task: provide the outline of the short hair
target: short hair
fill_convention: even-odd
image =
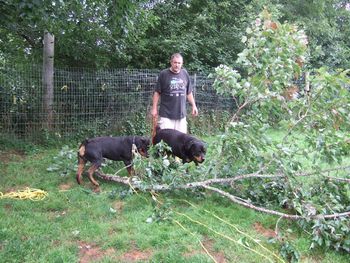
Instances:
[[[175,53],[171,55],[171,57],[170,61],[174,60],[173,59],[173,58],[178,57],[183,59],[183,56],[179,53]]]

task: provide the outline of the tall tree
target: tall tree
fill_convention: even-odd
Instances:
[[[186,67],[192,70],[208,70],[214,66],[224,62],[228,63],[235,60],[237,54],[242,48],[241,38],[242,32],[246,19],[244,15],[247,12],[246,7],[250,0],[228,1],[217,1],[197,0],[187,1],[172,0],[168,1],[164,1],[154,6],[153,11],[157,19],[157,26],[149,28],[147,32],[147,38],[141,43],[143,50],[150,54],[150,59],[151,67],[157,68],[166,66],[170,53],[175,52],[183,52],[185,57]],[[145,55],[141,53],[140,56]]]
[[[280,5],[282,14],[283,14],[281,19],[285,21],[291,21],[303,25],[310,39],[311,64],[317,67],[324,65],[331,67],[350,68],[350,2],[342,0],[329,0],[309,1],[295,0],[291,1],[283,0],[278,0],[274,2]]]
[[[167,66],[170,53],[179,51],[184,53],[187,68],[193,70],[210,70],[217,65],[234,63],[237,55],[243,48],[241,38],[245,31],[247,21],[261,11],[265,5],[282,21],[290,21],[304,26],[312,44],[310,50],[312,64],[316,66],[327,64],[332,67],[349,68],[350,18],[349,2],[342,0],[303,1],[299,0],[240,0],[236,1],[224,0],[169,0],[165,1],[159,0],[87,0],[83,1],[75,0],[66,2],[57,0],[1,0],[0,5],[0,58],[14,62],[22,63],[27,60],[41,64],[42,44],[44,29],[55,35],[56,65],[103,67],[160,68]]]
[[[46,29],[56,36],[56,64],[61,65],[86,66],[98,67],[110,65],[109,63],[124,57],[125,39],[142,33],[137,25],[133,26],[135,21],[140,23],[147,24],[141,11],[143,1],[131,1],[127,0],[109,1],[104,0],[96,1],[91,0],[81,1],[77,0],[66,2],[56,0],[50,1],[46,0],[42,1],[32,0],[8,0],[3,2],[0,8],[2,15],[0,21],[2,25],[0,31],[1,36],[0,51],[4,57],[12,60],[16,58],[23,63],[23,58],[39,63],[41,62],[43,34]]]

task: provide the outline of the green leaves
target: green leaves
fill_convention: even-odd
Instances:
[[[74,174],[75,174],[77,167],[76,161],[77,157],[77,155],[76,151],[69,148],[69,146],[65,145],[65,147],[64,145],[58,154],[58,155],[53,158],[53,162],[52,163],[47,169],[48,172],[52,172],[57,173],[61,176],[68,176]]]
[[[316,220],[312,228],[312,232],[313,236],[312,241],[310,248],[314,248],[317,246],[336,249],[334,250],[339,251],[343,251],[350,252],[350,238],[349,240],[350,232],[349,225],[347,220],[343,218],[338,218],[340,219],[328,220],[329,221],[323,220]]]
[[[248,75],[258,76],[266,82],[260,88],[267,87],[271,90],[275,90],[279,91],[283,88],[291,85],[296,73],[299,76],[301,67],[307,57],[306,53],[307,49],[307,38],[303,30],[299,30],[295,25],[291,25],[287,23],[282,24],[278,22],[271,21],[266,10],[246,29],[246,34],[242,39],[246,46],[242,53],[238,54],[237,64],[241,65],[246,68]]]
[[[317,246],[333,247],[338,250],[350,251],[347,240],[349,219],[345,218],[330,220],[311,220],[316,214],[330,214],[348,211],[350,206],[348,195],[349,185],[324,181],[309,182],[304,186],[305,181],[300,181],[295,177],[310,169],[310,164],[305,160],[311,160],[315,173],[319,172],[324,165],[336,163],[341,164],[344,158],[348,158],[350,145],[348,141],[350,112],[350,100],[348,71],[330,71],[325,68],[311,70],[310,75],[304,73],[308,56],[308,40],[303,30],[294,25],[274,21],[266,9],[248,26],[242,41],[246,48],[239,54],[236,64],[241,66],[241,72],[224,64],[216,68],[214,87],[220,95],[232,97],[238,107],[226,126],[225,133],[221,138],[217,161],[221,166],[227,168],[221,170],[220,177],[234,176],[253,173],[260,174],[284,175],[284,179],[276,179],[255,181],[233,187],[232,191],[254,204],[284,208],[306,217],[304,227],[313,229],[312,247]],[[281,252],[288,261],[298,261],[298,253],[287,243]],[[300,76],[305,76],[305,83],[296,84]],[[281,131],[278,135],[274,134],[272,127]],[[304,91],[304,85],[312,88]],[[298,93],[298,99],[294,93]]]
[[[270,164],[278,164],[274,169],[281,169],[289,174],[303,167],[296,161],[285,162],[300,154],[307,156],[306,150],[294,143],[295,138],[292,132],[298,130],[305,134],[305,140],[308,144],[308,150],[315,159],[329,162],[341,161],[343,156],[348,152],[348,146],[342,132],[336,133],[333,129],[349,129],[349,124],[344,120],[349,119],[350,96],[347,88],[350,84],[346,71],[332,73],[323,68],[317,70],[306,80],[312,88],[311,92],[302,91],[303,86],[294,84],[297,78],[302,75],[302,70],[307,57],[307,38],[304,31],[293,25],[270,20],[272,16],[265,10],[249,25],[243,38],[246,48],[239,55],[236,63],[247,69],[242,73],[225,65],[221,65],[215,69],[215,81],[213,86],[220,95],[232,97],[238,107],[227,126],[225,142],[231,141],[232,147],[227,148],[225,154],[233,158],[250,163],[252,168],[255,162],[253,156],[268,156],[262,153],[268,149],[275,152],[274,160],[270,160]],[[287,133],[283,139],[282,146],[274,145],[265,145],[263,138],[268,136],[259,130],[266,125],[272,127],[283,127],[287,129]],[[297,93],[301,93],[297,100],[292,99]],[[234,154],[236,147],[241,156]],[[246,152],[244,149],[243,145],[247,145]],[[256,170],[262,169],[259,165]],[[324,141],[329,141],[325,145]]]
[[[223,95],[228,95],[234,97],[241,94],[243,88],[248,88],[251,84],[247,82],[243,83],[244,87],[242,87],[241,82],[240,84],[241,76],[236,70],[235,70],[225,65],[221,65],[215,69],[215,75],[216,77],[213,85],[215,88],[218,94]],[[213,78],[214,73],[208,76]]]

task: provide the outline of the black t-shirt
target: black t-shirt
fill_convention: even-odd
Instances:
[[[185,69],[181,69],[179,73],[174,73],[169,69],[162,70],[159,75],[155,90],[161,95],[159,111],[159,116],[164,117],[171,119],[177,120],[182,118],[186,116],[186,99],[188,94],[192,92],[192,86],[190,80],[189,74]]]

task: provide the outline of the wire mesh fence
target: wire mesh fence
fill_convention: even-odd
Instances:
[[[55,68],[54,77],[53,121],[50,132],[63,136],[69,136],[93,129],[95,133],[105,134],[112,131],[116,133],[121,132],[124,120],[135,120],[139,122],[146,121],[152,102],[152,96],[159,72],[158,70],[113,69],[103,70],[94,70],[86,68]],[[42,82],[42,67],[37,65],[28,66],[0,66],[0,126],[2,136],[13,136],[26,139],[39,139],[47,131],[45,127],[46,114],[43,110],[43,104],[44,92]],[[212,88],[212,80],[205,75],[197,74],[190,74],[192,80],[197,106],[203,115],[208,111],[212,112],[232,109],[233,105],[231,99],[219,97]],[[143,118],[134,118],[141,115]]]

